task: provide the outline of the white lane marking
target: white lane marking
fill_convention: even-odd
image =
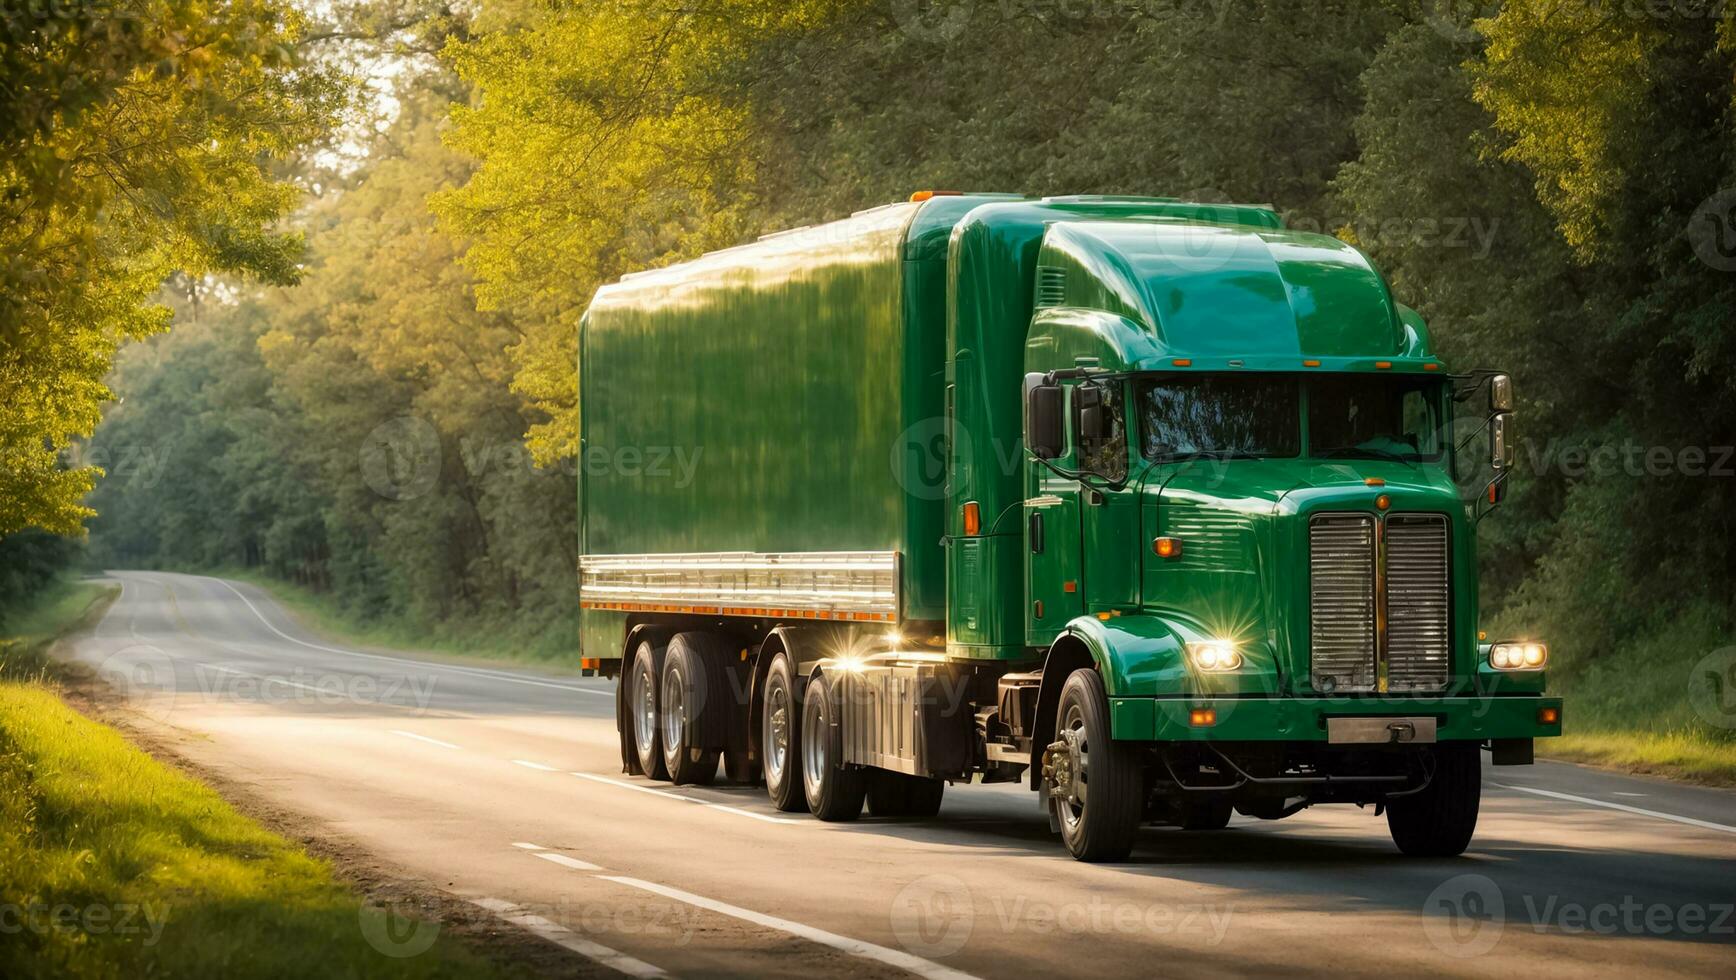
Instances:
[[[628,976],[650,980],[668,977],[666,972],[650,964],[621,952],[580,937],[567,928],[540,916],[535,915],[512,903],[493,898],[474,899],[472,903],[494,914],[502,920],[517,926],[537,936]]]
[[[533,843],[523,842],[515,842],[510,846],[530,851],[540,851],[545,849],[541,846]]]
[[[680,902],[783,932],[863,958],[901,969],[929,980],[977,980],[970,975],[906,952],[839,935],[799,923],[743,908],[673,888],[629,877],[602,875],[601,879],[657,894]]]
[[[531,686],[536,686],[596,696],[614,698],[614,692],[592,688],[532,679],[500,671],[451,665],[366,653],[314,644],[289,635],[271,623],[247,597],[226,580],[207,576],[198,576],[220,584],[235,594],[254,614],[264,626],[283,639],[311,649],[347,656],[479,676]]]
[[[1641,793],[1614,791],[1612,795],[1633,798],[1644,798],[1650,794]]]
[[[513,764],[535,770],[549,772],[560,771],[555,768],[546,765],[531,761],[514,759]]]
[[[643,786],[594,774],[574,771],[570,775],[597,782],[667,798],[692,803],[721,811],[770,823],[781,824],[807,824],[811,821],[768,816],[720,803]]]
[[[602,867],[585,861],[560,854],[543,851],[533,852],[532,856],[575,870],[584,871],[602,871]]]
[[[1493,783],[1504,788],[1551,798],[1641,815],[1721,832],[1736,834],[1736,827],[1693,818],[1575,795],[1506,784]]]
[[[389,730],[391,734],[431,744],[449,749],[460,749],[458,745],[403,730]]]

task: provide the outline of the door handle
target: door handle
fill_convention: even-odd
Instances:
[[[1044,550],[1044,531],[1043,516],[1040,511],[1032,511],[1029,518],[1029,536],[1031,554],[1041,554]]]

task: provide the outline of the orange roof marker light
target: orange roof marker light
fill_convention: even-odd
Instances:
[[[1423,370],[1430,372],[1438,371],[1440,366],[1438,362],[1428,362],[1423,365]]]
[[[925,202],[935,197],[954,196],[961,196],[962,192],[956,191],[934,190],[921,190],[913,193],[910,198],[910,202]]]
[[[1303,361],[1303,367],[1316,368],[1321,366],[1322,362],[1317,359],[1309,359]]]
[[[1172,361],[1172,366],[1180,368],[1191,367],[1193,364],[1193,360],[1186,358],[1177,358]]]
[[[1374,366],[1378,369],[1384,370],[1389,369],[1393,366],[1391,361],[1377,361]]]

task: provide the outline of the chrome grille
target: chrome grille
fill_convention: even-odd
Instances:
[[[1388,690],[1392,692],[1437,691],[1448,682],[1450,644],[1449,547],[1448,523],[1445,515],[1391,515],[1385,525],[1387,624],[1386,635]]]
[[[1332,514],[1315,517],[1310,525],[1310,640],[1313,686],[1321,692],[1374,691],[1376,683],[1375,643],[1375,523],[1370,515]]]

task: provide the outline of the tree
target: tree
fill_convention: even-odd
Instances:
[[[166,329],[169,311],[151,298],[168,274],[246,273],[271,282],[293,282],[301,249],[300,235],[276,228],[300,195],[297,186],[274,169],[326,133],[344,100],[336,74],[303,63],[292,46],[302,23],[294,8],[266,0],[220,0],[216,3],[74,0],[68,3],[9,7],[0,23],[0,67],[8,84],[0,90],[0,372],[0,535],[31,525],[73,535],[92,511],[79,502],[98,475],[93,467],[65,468],[60,456],[73,439],[90,434],[108,392],[101,381],[119,344]]]

